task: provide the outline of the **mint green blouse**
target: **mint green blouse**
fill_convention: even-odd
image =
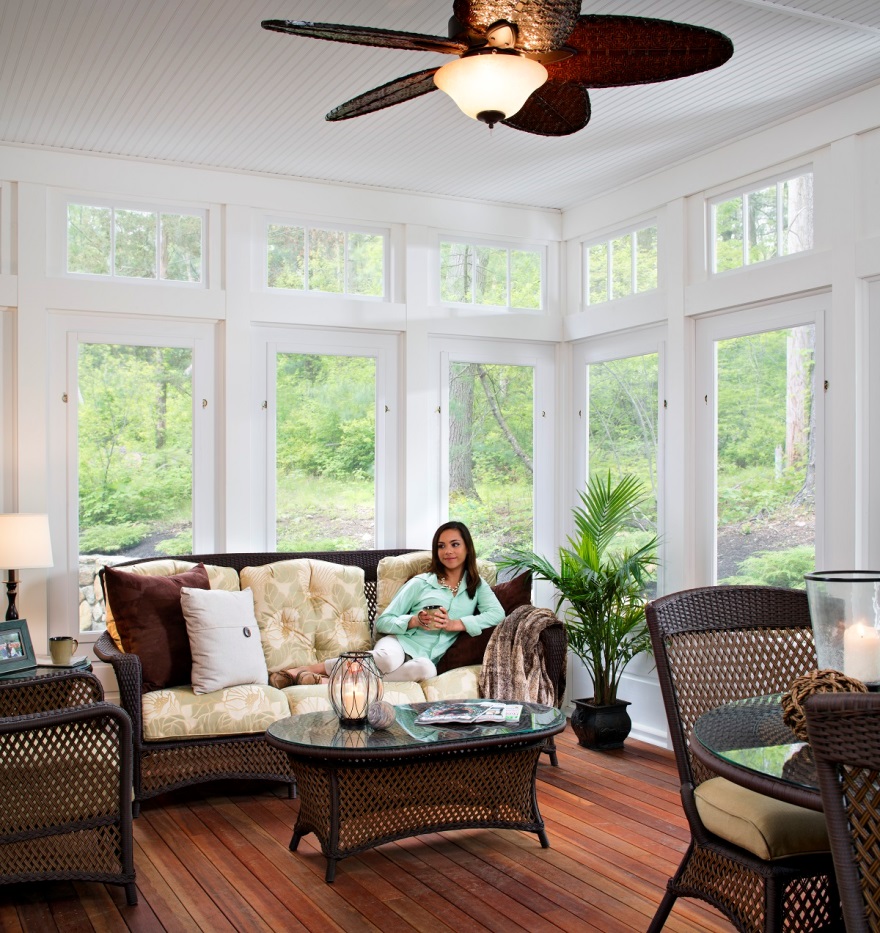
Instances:
[[[450,588],[441,584],[434,573],[425,573],[413,577],[402,586],[385,611],[375,621],[376,631],[383,634],[392,634],[398,637],[407,655],[414,658],[427,658],[433,662],[439,660],[460,634],[443,630],[407,629],[412,616],[427,606],[445,606],[450,619],[461,619],[468,634],[475,635],[486,628],[499,624],[504,619],[504,610],[489,585],[481,578],[473,600],[468,596],[465,574],[454,598]]]

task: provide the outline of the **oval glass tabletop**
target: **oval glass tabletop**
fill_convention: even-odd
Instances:
[[[467,744],[471,742],[492,744],[493,740],[508,740],[518,737],[525,739],[555,734],[565,728],[566,718],[560,710],[539,704],[523,703],[519,721],[512,723],[477,723],[473,724],[451,723],[424,725],[415,722],[419,714],[437,704],[419,703],[395,706],[395,722],[387,729],[377,730],[368,725],[361,728],[342,727],[335,713],[327,711],[300,714],[276,721],[267,730],[267,735],[279,742],[291,746],[290,750],[353,749],[384,751],[422,749],[427,745],[435,746]]]
[[[693,736],[705,748],[719,758],[734,765],[813,791],[819,788],[811,749],[808,743],[801,740],[782,721],[781,694],[751,698],[727,704],[703,714],[695,723]]]

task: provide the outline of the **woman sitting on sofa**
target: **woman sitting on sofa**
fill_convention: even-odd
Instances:
[[[437,675],[436,663],[464,630],[474,636],[484,629],[498,624],[504,619],[504,610],[488,584],[479,576],[472,538],[467,527],[462,522],[452,521],[439,526],[433,537],[431,567],[429,572],[412,577],[397,593],[386,610],[375,621],[375,629],[383,635],[371,650],[377,666],[386,681],[420,681]],[[271,685],[281,688],[294,684],[313,684],[325,682],[337,659],[333,659],[270,674]]]

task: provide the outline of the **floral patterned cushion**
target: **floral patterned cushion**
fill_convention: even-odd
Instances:
[[[259,626],[268,669],[272,672],[325,660],[346,651],[366,650],[371,647],[367,605],[364,589],[364,572],[362,568],[309,559],[292,559],[256,567],[245,567],[241,573],[241,588],[250,586],[253,590],[255,615]]]
[[[149,576],[173,576],[196,567],[196,562],[171,559],[164,559],[123,567],[118,567],[113,569]],[[205,565],[211,589],[234,591],[240,591],[239,577],[235,568],[215,565]],[[106,622],[106,629],[120,651],[124,650],[118,632],[109,602],[105,598]]]
[[[420,682],[427,702],[452,699],[480,699],[479,687],[480,665],[456,668]]]
[[[190,687],[173,687],[146,693],[142,699],[144,738],[148,741],[189,737],[204,737],[262,732],[272,723],[289,715],[288,703],[282,692],[270,686],[250,684],[232,687],[197,696]]]
[[[304,685],[284,688],[283,692],[287,699],[291,715],[322,710],[331,710],[331,706],[326,685]],[[425,702],[425,695],[420,685],[412,681],[405,682],[385,682],[384,687],[383,699],[392,705]]]
[[[380,560],[377,569],[377,616],[382,614],[403,584],[418,574],[427,572],[431,567],[430,551],[421,551],[402,555],[386,557]],[[477,564],[480,575],[492,587],[497,581],[497,569],[493,562],[478,559]]]

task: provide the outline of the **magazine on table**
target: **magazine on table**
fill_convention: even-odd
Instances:
[[[461,702],[444,702],[435,704],[421,713],[415,720],[415,724],[456,723],[518,723],[523,705],[489,701]]]

